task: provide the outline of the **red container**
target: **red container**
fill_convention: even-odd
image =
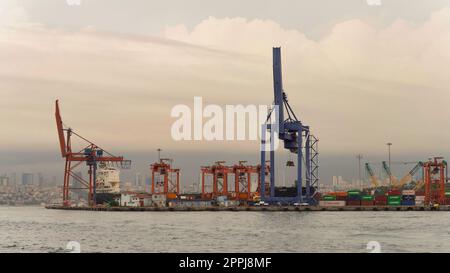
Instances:
[[[381,196],[375,196],[375,201],[382,202],[388,203],[387,202],[387,196],[383,195],[379,195]]]
[[[346,201],[347,199],[347,197],[345,196],[336,196],[336,200],[339,201]]]
[[[374,201],[366,201],[362,200],[361,202],[361,206],[374,206]]]
[[[416,191],[415,195],[418,196],[424,196],[425,194],[426,193],[422,190],[418,191]]]
[[[386,206],[387,204],[387,200],[375,200],[374,204],[376,205],[374,206]]]
[[[445,203],[446,205],[450,205],[450,196],[446,196],[445,199]]]
[[[349,200],[346,202],[347,206],[361,206],[361,201],[357,200]]]
[[[388,195],[402,195],[401,190],[390,190],[389,192],[388,190]]]

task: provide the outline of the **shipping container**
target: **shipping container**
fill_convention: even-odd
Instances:
[[[416,195],[415,198],[416,201],[424,201],[425,200],[425,196],[421,195],[420,196]]]
[[[386,206],[387,204],[387,200],[375,200],[374,202],[375,206]]]
[[[167,193],[167,199],[176,199],[177,198],[177,194],[175,193]]]
[[[372,201],[370,200],[362,200],[361,202],[361,206],[374,206],[374,204],[375,204],[373,200]]]
[[[361,198],[362,201],[374,201],[374,196],[370,195],[363,195]]]
[[[346,201],[347,200],[347,196],[336,196],[336,200],[339,201]]]
[[[332,192],[328,193],[328,195],[332,195],[337,197],[342,196],[340,197],[345,197],[347,196],[347,192]]]
[[[326,195],[322,197],[322,200],[327,201],[334,201],[336,200],[336,196],[330,195]]]
[[[402,198],[402,200],[407,201],[412,201],[410,200],[414,201],[415,199],[415,195],[403,195]]]
[[[424,200],[415,200],[415,205],[418,206],[423,206],[424,204]]]
[[[386,203],[390,206],[401,206],[401,202],[399,199],[398,201],[388,200],[388,203]]]
[[[402,193],[402,195],[407,196],[413,196],[415,195],[415,191],[413,190],[403,190]]]
[[[249,195],[248,193],[239,193],[239,199],[248,199]]]
[[[374,197],[375,201],[380,201],[387,202],[387,196],[385,195],[379,195]]]
[[[326,207],[342,207],[346,205],[346,202],[344,201],[320,201],[319,204],[319,206]]]
[[[347,206],[361,206],[361,201],[359,200],[347,200]]]
[[[347,201],[361,201],[361,195],[348,195],[347,197]]]
[[[349,196],[354,195],[361,195],[361,191],[357,190],[349,190],[351,191],[347,191],[347,195]]]
[[[402,200],[401,203],[402,206],[415,206],[415,200]]]
[[[389,192],[388,190],[388,195],[391,196],[401,195],[402,194],[400,190],[390,190]]]

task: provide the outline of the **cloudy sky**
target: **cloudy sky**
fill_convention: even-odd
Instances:
[[[171,108],[178,104],[193,105],[193,96],[202,96],[205,104],[270,104],[272,100],[271,46],[282,46],[284,83],[291,104],[302,121],[310,126],[320,140],[323,180],[328,183],[331,175],[343,175],[350,180],[356,173],[355,154],[362,153],[367,161],[381,161],[386,155],[386,142],[393,142],[393,158],[398,161],[424,160],[433,155],[450,156],[450,0],[381,0],[381,6],[368,5],[366,0],[325,1],[273,0],[220,1],[210,0],[127,1],[113,0],[81,0],[81,5],[70,5],[64,0],[0,0],[0,172],[45,170],[60,175],[62,166],[58,153],[54,116],[54,99],[60,98],[64,122],[83,135],[112,151],[128,156],[135,161],[136,170],[145,174],[147,165],[156,158],[155,150],[160,147],[183,168],[187,180],[195,180],[198,167],[220,158],[234,161],[245,159],[258,163],[258,142],[176,142],[171,139],[170,128],[175,119],[170,117]],[[281,152],[280,157],[284,160],[289,156]]]

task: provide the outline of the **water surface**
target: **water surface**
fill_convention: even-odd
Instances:
[[[366,246],[369,241],[376,241],[380,243],[382,252],[450,252],[450,212],[281,212],[101,212],[50,210],[39,207],[0,207],[0,252],[59,252],[64,251],[69,240],[80,242],[82,252],[367,252]]]

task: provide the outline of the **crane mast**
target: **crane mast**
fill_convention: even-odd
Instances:
[[[281,48],[273,47],[273,74],[274,104],[265,124],[262,127],[261,152],[261,166],[265,166],[267,145],[269,142],[270,162],[270,192],[269,196],[265,196],[265,183],[261,183],[261,200],[265,201],[285,203],[306,202],[313,203],[313,196],[318,185],[318,139],[313,136],[310,132],[309,126],[304,125],[297,118],[288,101],[287,96],[283,89],[281,55]],[[279,197],[275,196],[275,144],[275,137],[282,141],[284,148],[297,155],[297,177],[296,182],[297,196],[293,197]],[[262,168],[261,173],[261,181],[265,181],[266,175]],[[270,123],[271,116],[275,111],[275,123]],[[266,132],[271,133],[268,142],[266,142]]]
[[[55,106],[55,117],[61,155],[65,160],[64,180],[63,191],[63,206],[70,206],[70,189],[88,189],[88,199],[89,205],[94,206],[96,205],[96,176],[98,163],[103,163],[116,166],[125,169],[131,168],[131,160],[126,160],[121,156],[115,156],[111,154],[75,132],[70,128],[64,128],[60,112],[59,101],[56,99]],[[88,179],[79,176],[74,170],[83,163],[85,163],[88,169],[87,173]],[[75,137],[86,144],[85,146],[75,152],[72,151],[72,138]],[[81,188],[74,188],[73,182],[78,182],[81,186]]]

